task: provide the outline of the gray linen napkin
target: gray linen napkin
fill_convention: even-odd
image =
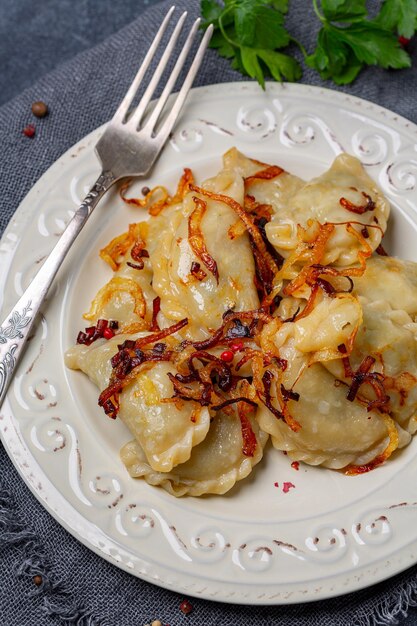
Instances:
[[[396,617],[404,616],[408,608],[417,604],[417,567],[367,590],[322,602],[282,607],[246,607],[212,603],[192,598],[193,612],[185,617],[178,608],[183,597],[132,577],[92,553],[61,528],[38,503],[18,477],[2,446],[0,446],[0,615],[2,623],[11,626],[78,624],[82,626],[140,626],[157,618],[171,626],[186,624],[238,626],[242,624],[261,626],[290,624],[294,626],[364,626],[396,623]],[[167,1],[151,8],[132,24],[93,49],[83,53],[44,78],[17,98],[0,109],[0,184],[1,192],[0,227],[2,231],[22,199],[42,173],[72,144],[111,117],[117,103],[129,84],[143,50],[147,48],[156,29],[171,2]],[[385,106],[417,123],[417,49],[413,45],[414,68],[400,72],[386,72],[371,67],[346,91]],[[292,0],[291,31],[312,49],[318,27],[311,8],[304,0]],[[210,50],[203,70],[196,81],[198,85],[242,79]],[[49,103],[51,115],[37,123],[38,133],[31,141],[22,135],[22,128],[31,121],[30,104],[40,98]],[[198,12],[198,1],[178,0],[177,6],[195,16]],[[328,86],[313,71],[306,70],[302,79],[306,83]]]

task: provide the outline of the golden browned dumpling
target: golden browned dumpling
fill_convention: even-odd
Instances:
[[[267,434],[261,431],[254,418],[251,419],[251,425],[256,437],[257,445],[253,456],[247,456],[242,452],[243,445],[242,432],[239,418],[235,415],[228,415],[223,412],[219,412],[214,418],[208,434],[202,443],[194,448],[190,458],[187,462],[177,466],[168,473],[154,471],[137,441],[130,442],[121,450],[121,457],[132,477],[143,477],[149,484],[161,486],[173,495],[180,496],[186,495],[197,496],[205,494],[223,494],[230,490],[237,482],[247,477],[258,462],[262,459],[264,447],[268,438]]]
[[[210,415],[208,409],[194,402],[186,402],[180,406],[176,403],[162,401],[173,397],[173,387],[167,373],[176,373],[174,365],[166,362],[156,362],[138,372],[134,380],[120,393],[120,407],[118,415],[136,438],[153,470],[167,472],[179,463],[183,463],[189,459],[192,448],[204,439],[210,427]],[[79,369],[88,375],[101,391],[107,387],[112,370],[111,359],[117,352],[117,345],[126,340],[135,340],[138,336],[120,335],[108,341],[100,341],[89,346],[77,345],[67,352],[65,364],[73,369]]]
[[[322,224],[331,223],[337,225],[327,243],[322,263],[340,266],[347,266],[357,263],[359,250],[363,249],[363,244],[347,227],[347,222],[359,235],[366,228],[366,243],[373,251],[379,245],[386,228],[391,207],[373,180],[369,177],[358,159],[347,154],[342,154],[336,158],[330,169],[319,177],[308,182],[289,198],[285,207],[266,226],[267,237],[282,256],[286,257],[297,248],[299,242],[298,227],[307,228],[309,220]]]

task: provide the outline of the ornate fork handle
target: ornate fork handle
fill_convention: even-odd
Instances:
[[[112,172],[107,171],[101,174],[70,221],[54,248],[29,286],[0,326],[0,407],[6,393],[21,353],[34,323],[40,307],[67,253],[97,204],[116,179]]]

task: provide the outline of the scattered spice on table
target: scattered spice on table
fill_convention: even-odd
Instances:
[[[35,126],[32,124],[28,124],[22,131],[25,136],[31,138],[35,136],[36,130]]]
[[[35,585],[39,587],[42,584],[43,580],[41,575],[36,575],[33,577],[33,581]]]
[[[291,463],[291,467],[296,470],[298,471],[299,469],[299,463],[298,461],[294,461]]]
[[[180,606],[180,610],[186,615],[190,613],[193,609],[192,605],[191,604],[188,600],[185,600],[181,602]]]
[[[48,113],[49,110],[47,105],[42,101],[37,101],[32,104],[31,108],[32,112],[36,117],[41,118],[45,117]]]

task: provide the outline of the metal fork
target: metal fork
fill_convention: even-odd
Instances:
[[[101,174],[68,224],[60,239],[27,289],[5,319],[0,328],[0,407],[3,400],[20,356],[41,305],[65,256],[99,201],[115,182],[126,176],[142,176],[148,173],[165,143],[177,119],[201,63],[212,33],[212,26],[206,30],[183,83],[168,114],[164,114],[164,108],[188,56],[200,23],[200,18],[193,23],[180,54],[160,96],[147,119],[145,115],[154,92],[171,58],[187,15],[185,11],[179,18],[157,67],[136,109],[129,116],[129,109],[166,31],[175,7],[171,7],[162,23],[138,72],[114,116],[96,146],[96,152],[102,167]]]

